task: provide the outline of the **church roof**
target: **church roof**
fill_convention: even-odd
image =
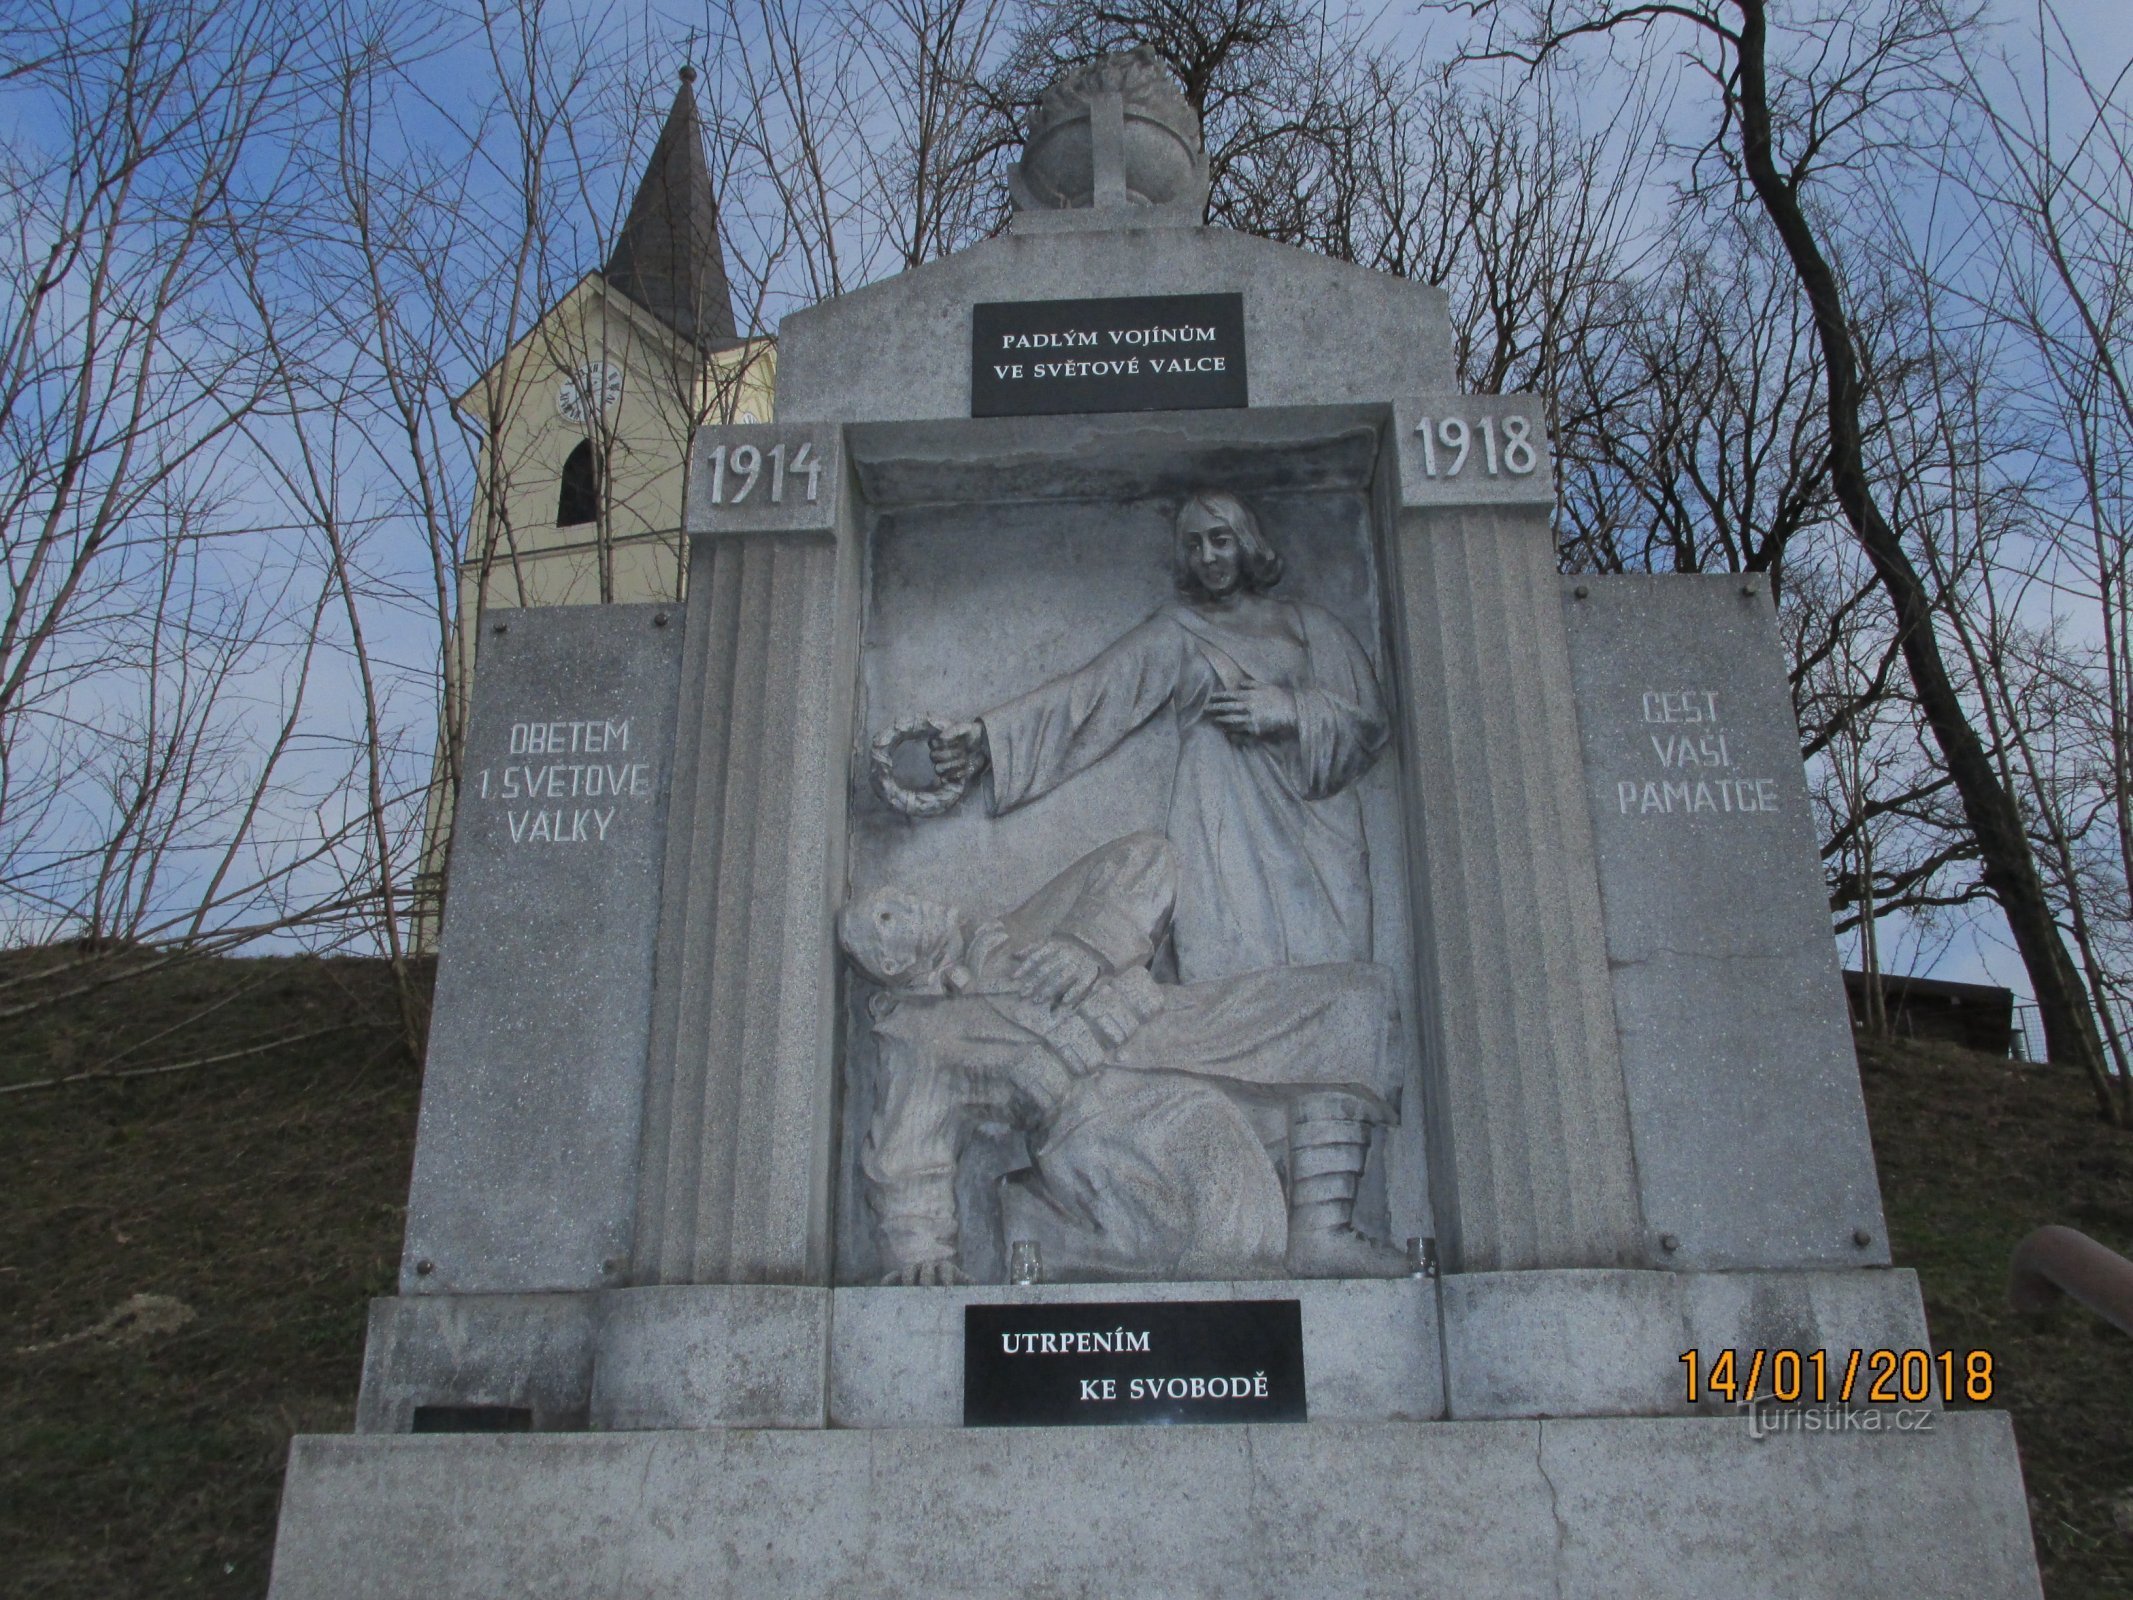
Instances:
[[[693,88],[694,70],[684,67],[680,87],[615,245],[602,272],[607,285],[654,315],[677,335],[706,350],[736,343],[736,332],[718,232],[716,200],[704,151],[704,134]]]

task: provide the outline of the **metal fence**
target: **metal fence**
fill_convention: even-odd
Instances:
[[[2012,1033],[2010,1043],[2010,1059],[2026,1061],[2041,1061],[2044,1036],[2038,1009],[2035,1005],[2017,1002],[2013,1006]]]

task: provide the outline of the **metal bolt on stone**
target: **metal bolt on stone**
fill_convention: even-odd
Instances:
[[[1677,1251],[1681,1245],[1678,1235],[1671,1233],[1665,1233],[1660,1236],[1659,1243],[1662,1250],[1669,1253]]]

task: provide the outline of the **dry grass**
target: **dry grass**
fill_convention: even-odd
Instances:
[[[378,962],[288,960],[203,962],[128,982],[0,1028],[0,1086],[96,1068],[138,1040],[155,1040],[117,1062],[119,1070],[187,1060],[346,1023],[309,1044],[174,1073],[0,1096],[0,1164],[8,1187],[0,1238],[0,1585],[11,1595],[93,1598],[263,1594],[286,1442],[294,1431],[345,1431],[351,1423],[367,1298],[390,1290],[401,1234],[419,1076],[400,1045],[391,989]],[[82,1337],[143,1294],[177,1303],[190,1317],[162,1307]]]
[[[2005,1062],[1948,1047],[1864,1044],[1862,1071],[1896,1260],[1920,1273],[1935,1348],[1992,1351],[1999,1380],[1995,1404],[2012,1412],[2024,1466],[2038,1551],[2050,1600],[2120,1600],[2133,1595],[2133,1341],[2075,1305],[2039,1317],[2018,1315],[2007,1304],[2007,1263],[2014,1245],[2034,1227],[2054,1222],[2076,1227],[2123,1254],[2133,1255],[2133,1135],[2097,1123],[2089,1091],[2070,1070]]]
[[[332,1027],[310,1043],[169,1074],[0,1096],[0,1166],[10,1184],[0,1232],[0,1561],[9,1595],[74,1599],[263,1594],[286,1442],[294,1431],[345,1431],[351,1420],[367,1298],[391,1291],[413,1138],[418,1076],[398,1045],[396,1008],[381,965],[361,961],[217,960],[136,978],[0,1027],[0,1086],[116,1065],[120,1070],[214,1055]],[[2005,1305],[2006,1254],[2036,1224],[2063,1221],[2133,1254],[2133,1137],[2099,1127],[2072,1075],[1948,1051],[1869,1045],[1862,1061],[1897,1259],[1920,1270],[1937,1345],[1992,1350],[2024,1456],[2039,1547],[2052,1600],[2133,1595],[2133,1540],[2113,1525],[2113,1508],[2133,1497],[2133,1343],[2077,1309],[2021,1319]],[[0,957],[0,986],[35,957]]]

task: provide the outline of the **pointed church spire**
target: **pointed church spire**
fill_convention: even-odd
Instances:
[[[704,135],[693,88],[695,69],[685,66],[680,73],[681,85],[603,274],[609,286],[650,312],[681,337],[708,351],[731,343],[737,338],[718,233],[716,203],[704,151]]]

